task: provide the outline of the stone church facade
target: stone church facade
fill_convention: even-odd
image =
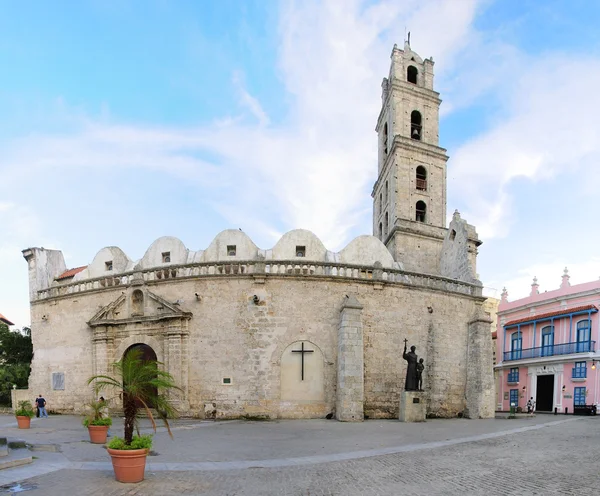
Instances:
[[[102,248],[88,266],[67,270],[61,251],[31,248],[22,251],[29,268],[32,334],[34,349],[29,395],[43,393],[52,411],[80,412],[93,396],[86,379],[95,374],[111,373],[111,365],[135,346],[161,362],[182,388],[173,399],[182,414],[202,418],[320,418],[332,413],[338,420],[355,421],[370,418],[396,418],[406,369],[402,354],[405,338],[425,361],[424,386],[429,416],[493,417],[494,393],[490,318],[483,310],[482,286],[476,275],[476,254],[480,243],[475,230],[456,213],[446,228],[446,151],[438,145],[439,94],[433,90],[433,60],[422,60],[406,43],[403,50],[394,46],[389,77],[383,80],[382,107],[376,127],[379,143],[378,176],[373,189],[373,236],[359,236],[339,252],[330,252],[314,234],[303,229],[288,232],[270,249],[259,249],[242,230],[223,230],[205,250],[192,251],[176,238],[164,237],[155,241],[137,262],[116,247]],[[118,408],[118,399],[112,398],[112,407]]]

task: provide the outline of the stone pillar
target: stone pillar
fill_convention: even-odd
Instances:
[[[493,364],[491,325],[492,321],[488,313],[484,312],[482,306],[474,320],[469,323],[468,328],[467,368],[466,393],[466,416],[470,418],[494,418],[494,387]]]
[[[93,375],[113,375],[113,371],[108,371],[109,351],[108,347],[109,343],[108,328],[104,326],[94,327],[93,334]]]
[[[341,308],[338,332],[337,377],[336,419],[340,421],[364,421],[364,354],[363,331],[361,319],[361,312],[363,307],[354,296],[350,295],[345,298]]]
[[[183,391],[175,390],[170,391],[170,398],[175,408],[180,409],[187,410],[187,406],[185,401],[186,395],[185,385],[183,384],[182,369],[182,330],[180,325],[169,328],[167,332],[166,341],[165,365],[168,372],[173,376],[176,385]]]

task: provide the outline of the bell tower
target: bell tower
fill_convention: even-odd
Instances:
[[[373,232],[388,248],[396,261],[402,262],[406,270],[436,274],[440,273],[440,255],[443,241],[446,236],[446,149],[439,147],[439,109],[441,102],[439,95],[433,88],[433,59],[423,59],[411,49],[410,44],[406,42],[402,51],[395,44],[392,52],[389,76],[382,81],[382,106],[376,126],[378,137],[378,178],[372,191],[373,205]]]

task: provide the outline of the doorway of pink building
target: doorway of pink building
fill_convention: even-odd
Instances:
[[[539,412],[552,412],[553,406],[554,377],[554,375],[539,375],[537,378],[536,409]]]

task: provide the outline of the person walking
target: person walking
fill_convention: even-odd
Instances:
[[[37,407],[39,411],[39,417],[42,418],[48,418],[48,415],[45,407],[46,405],[46,400],[42,397],[41,393],[38,398],[37,397],[35,401]]]

